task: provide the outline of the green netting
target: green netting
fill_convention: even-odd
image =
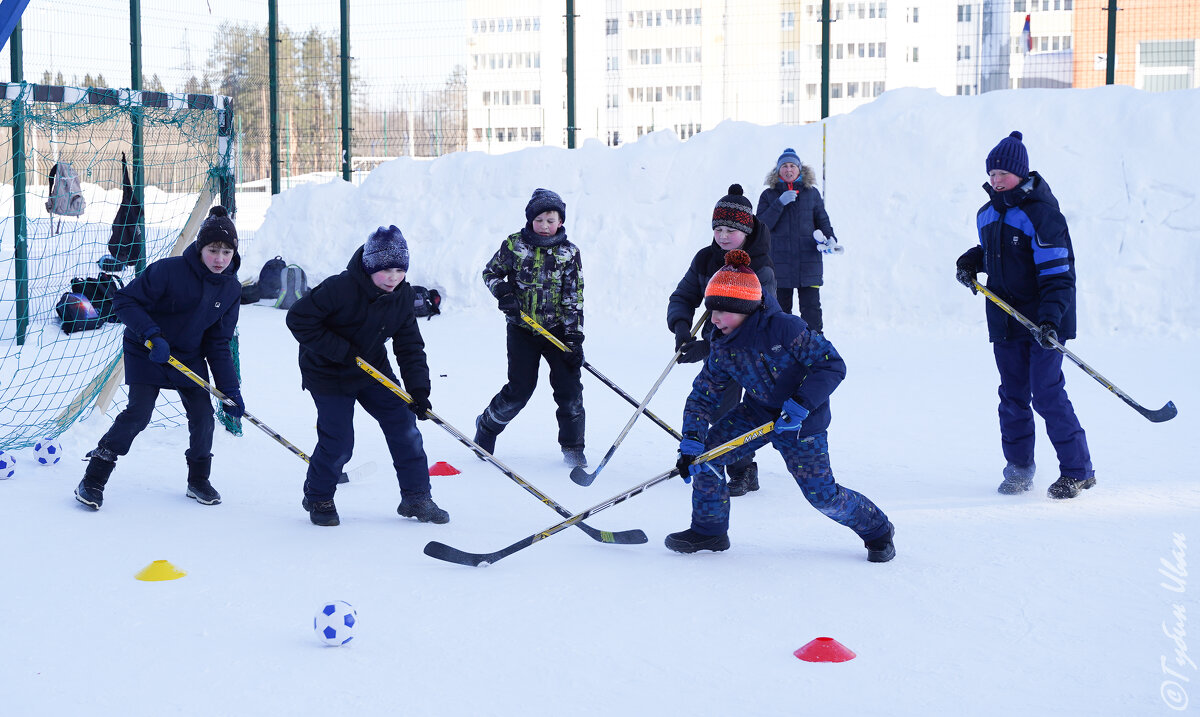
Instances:
[[[22,448],[44,438],[53,438],[93,410],[106,383],[121,369],[121,324],[107,323],[96,329],[64,333],[55,306],[75,278],[97,277],[101,271],[98,260],[108,255],[112,226],[122,199],[122,152],[128,157],[134,184],[143,184],[145,263],[170,254],[202,192],[213,186],[229,160],[218,149],[219,112],[215,109],[188,109],[184,96],[166,96],[174,107],[142,107],[138,93],[110,91],[120,104],[88,104],[85,91],[67,87],[67,96],[86,97],[76,102],[33,101],[32,85],[8,85],[8,96],[23,99],[0,99],[0,182],[0,430],[0,450]],[[87,209],[78,217],[49,216],[46,206],[50,169],[58,162],[68,162],[79,174]],[[169,424],[180,423],[183,413],[176,399],[160,402],[154,421]],[[140,166],[134,166],[134,122],[141,125]],[[123,385],[111,396],[110,410],[124,405]],[[20,165],[15,138],[24,142],[23,173],[14,169]],[[117,272],[126,281],[133,279],[136,265]]]

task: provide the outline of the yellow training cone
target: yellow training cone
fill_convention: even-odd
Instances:
[[[136,579],[144,581],[163,581],[176,579],[185,576],[186,572],[179,570],[167,560],[156,560],[135,575]]]

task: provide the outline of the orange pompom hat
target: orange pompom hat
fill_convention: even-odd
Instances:
[[[707,309],[744,314],[751,314],[762,303],[762,291],[760,283],[754,271],[750,268],[751,258],[745,250],[737,249],[725,253],[725,265],[714,274],[706,286],[704,303]]]

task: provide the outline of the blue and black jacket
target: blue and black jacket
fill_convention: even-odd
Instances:
[[[1038,324],[1049,322],[1055,326],[1060,340],[1074,339],[1076,332],[1075,274],[1073,248],[1066,221],[1049,186],[1037,172],[1031,172],[1029,178],[1019,186],[1006,192],[997,192],[988,184],[983,184],[990,200],[976,213],[980,245],[969,250],[966,255],[987,274],[986,286],[1028,319]],[[1030,337],[1030,332],[992,302],[987,302],[986,312],[990,340],[996,342]]]

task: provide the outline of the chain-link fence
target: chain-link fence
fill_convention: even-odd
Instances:
[[[495,153],[539,145],[572,146],[593,138],[614,147],[663,128],[685,139],[725,119],[796,124],[851,110],[896,87],[929,87],[948,95],[971,95],[1003,89],[1090,87],[1112,82],[1158,91],[1200,87],[1195,54],[1200,31],[1200,4],[1192,0],[889,0],[846,2],[770,0],[591,0],[329,0],[281,0],[275,13],[277,73],[273,103],[268,39],[272,4],[265,0],[140,0],[142,88],[174,92],[210,92],[234,98],[240,150],[235,171],[241,188],[269,187],[274,143],[278,177],[334,178],[343,171],[342,8],[348,17],[350,164],[359,171],[396,156],[431,157],[468,149]],[[128,0],[60,0],[29,5],[22,22],[24,78],[29,83],[131,87],[130,4]]]

